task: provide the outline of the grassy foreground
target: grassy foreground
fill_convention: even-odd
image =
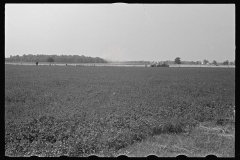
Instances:
[[[87,156],[93,154],[105,156],[110,156],[116,153],[120,150],[154,136],[169,135],[173,134],[178,135],[189,132],[189,126],[195,126],[206,121],[215,122],[223,118],[232,116],[232,107],[235,106],[235,69],[227,68],[163,68],[111,67],[85,67],[63,66],[17,66],[5,65],[5,154],[11,156],[28,156],[32,155],[47,156],[58,156],[62,155],[75,156]],[[226,155],[233,152],[229,151]]]

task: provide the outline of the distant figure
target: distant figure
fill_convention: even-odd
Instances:
[[[38,65],[38,62],[36,62],[36,65]]]
[[[67,64],[66,65],[67,67]]]

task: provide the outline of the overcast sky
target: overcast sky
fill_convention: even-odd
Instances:
[[[204,58],[211,62],[214,60],[221,62],[226,60],[233,61],[235,58],[235,4],[134,4],[127,4],[119,3],[117,4],[5,4],[5,56],[29,54],[83,55],[121,61],[140,60],[154,61],[173,60],[177,57],[180,57],[182,61],[203,61]]]

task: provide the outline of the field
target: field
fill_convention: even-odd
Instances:
[[[28,156],[32,155],[49,156],[59,156],[63,155],[72,156],[87,156],[92,154],[96,154],[102,156],[111,156],[115,155],[126,148],[138,144],[147,143],[149,139],[164,136],[184,136],[186,142],[192,142],[193,146],[199,150],[196,153],[215,153],[221,156],[234,156],[234,147],[235,139],[228,140],[225,136],[216,138],[219,134],[208,134],[208,138],[212,136],[214,140],[210,144],[203,143],[205,137],[193,132],[196,127],[200,124],[209,123],[216,125],[219,120],[232,116],[232,107],[235,106],[235,69],[231,68],[162,68],[140,67],[87,67],[65,66],[25,66],[5,65],[5,154],[12,156]],[[189,136],[185,136],[186,132]]]

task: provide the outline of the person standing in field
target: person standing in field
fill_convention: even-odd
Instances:
[[[38,65],[38,62],[36,62],[36,65]]]

